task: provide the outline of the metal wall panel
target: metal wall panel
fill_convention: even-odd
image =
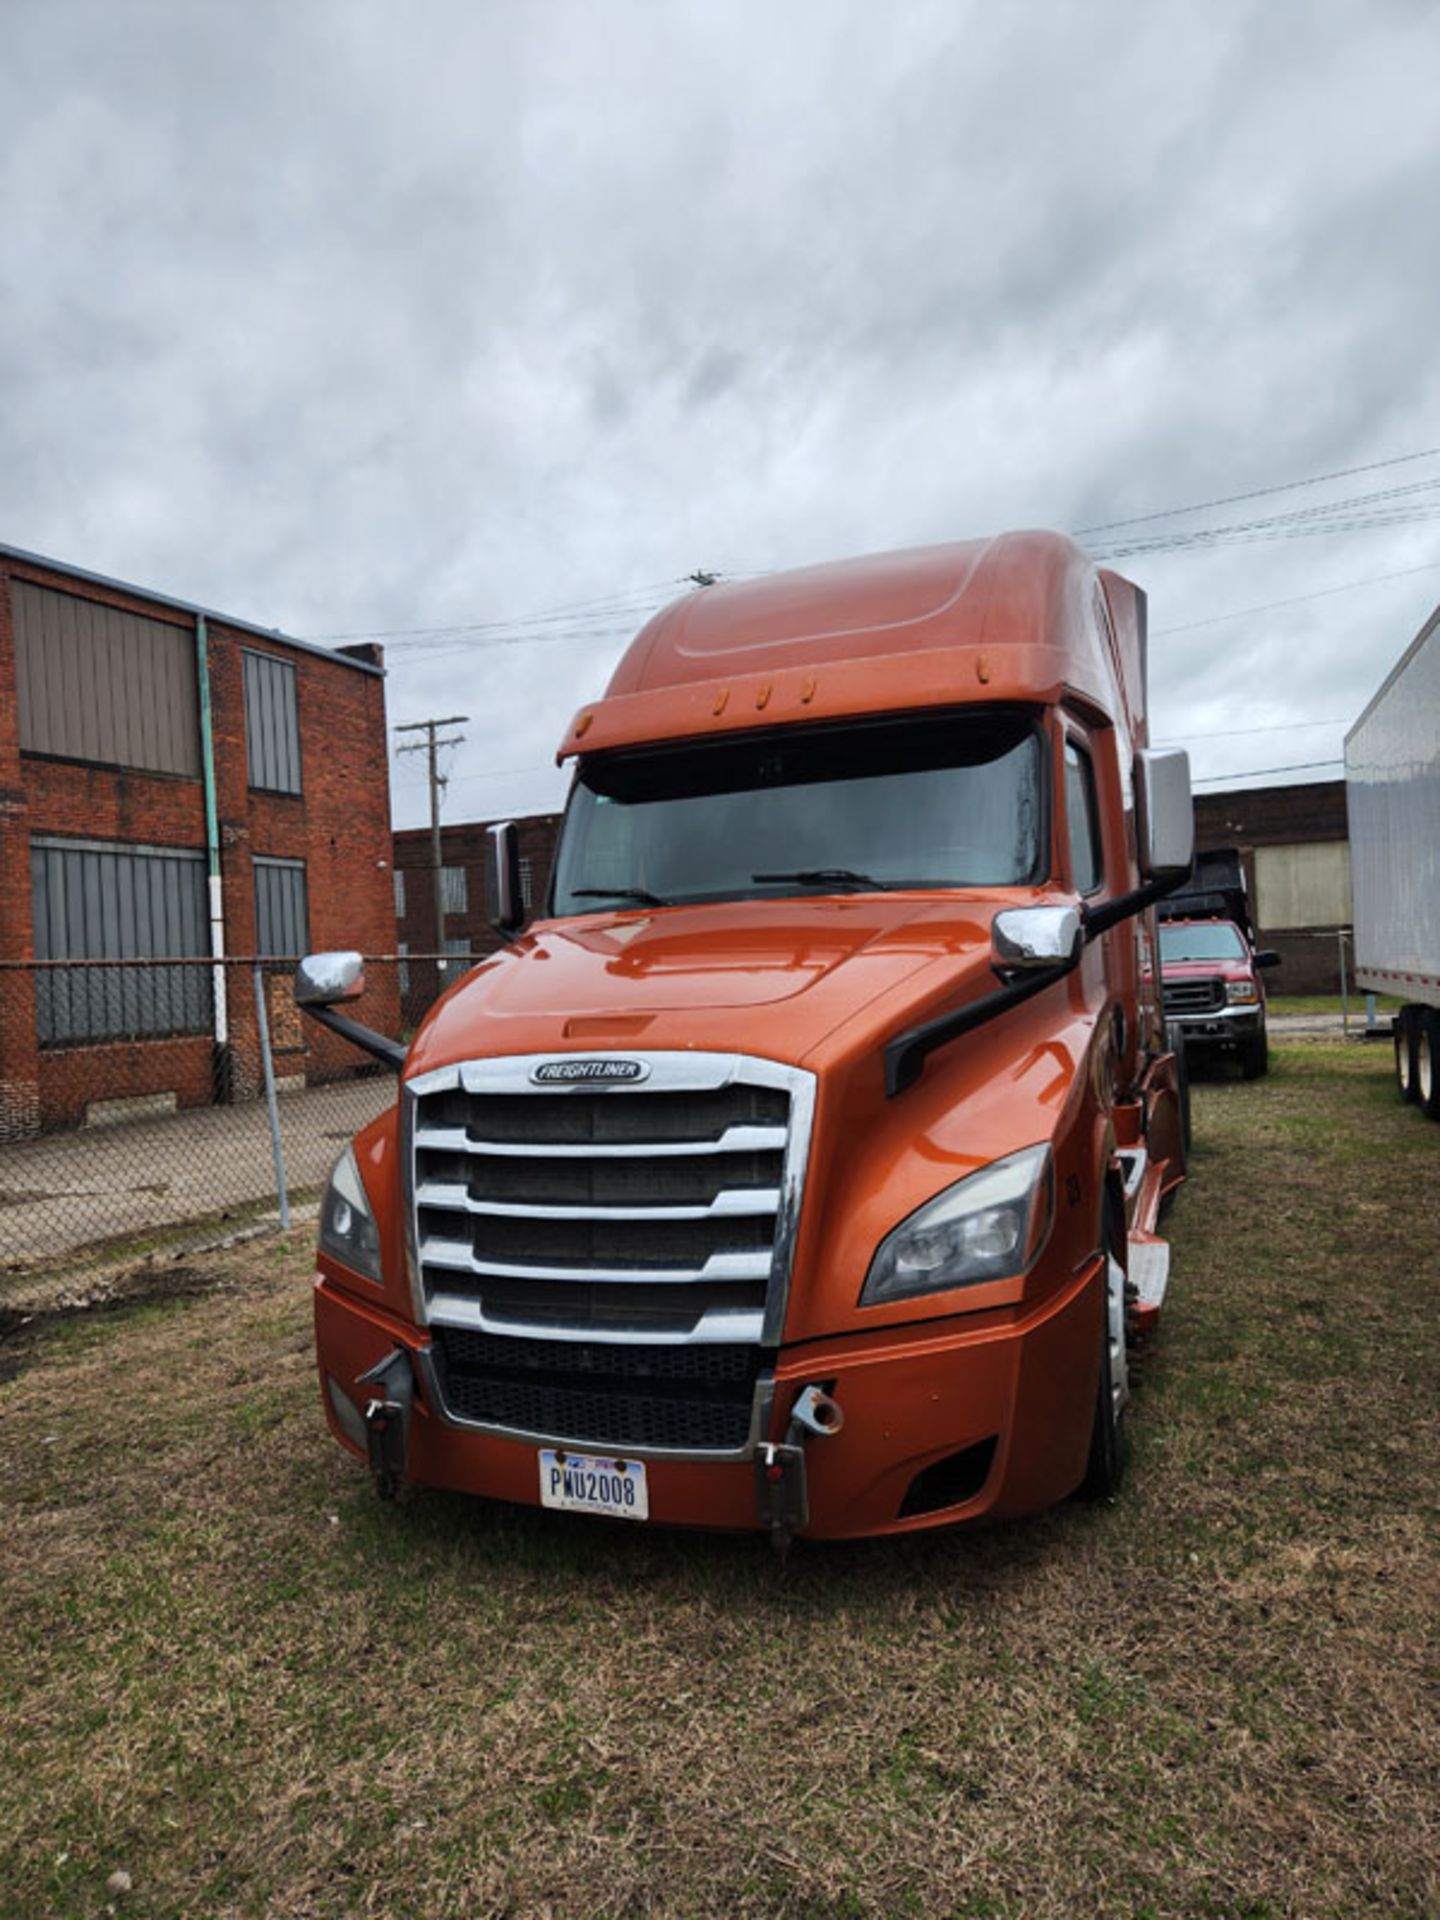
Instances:
[[[1255,919],[1257,927],[1269,930],[1323,928],[1349,925],[1352,913],[1349,846],[1343,841],[1255,847],[1253,854],[1255,877]]]
[[[253,861],[256,911],[256,953],[266,956],[298,959],[308,951],[308,903],[305,866],[301,861],[256,856]]]
[[[1356,963],[1365,986],[1395,993],[1404,999],[1440,1005],[1440,847],[1440,616],[1438,612],[1426,625],[1346,738],[1345,751],[1353,877]]]
[[[302,789],[295,669],[292,664],[272,655],[246,650],[243,655],[248,769],[249,784],[253,788],[298,794]]]
[[[147,618],[18,579],[12,585],[21,750],[84,761],[199,778],[201,769],[195,639],[191,629]]]
[[[35,959],[72,960],[205,956],[209,950],[205,855],[190,851],[33,836],[30,852]],[[37,1031],[41,1046],[209,1031],[213,1020],[209,968],[90,968],[39,969],[36,978]]]

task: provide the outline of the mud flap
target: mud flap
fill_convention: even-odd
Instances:
[[[376,1365],[358,1377],[356,1384],[374,1386],[378,1391],[367,1401],[364,1412],[369,1465],[377,1495],[384,1500],[395,1500],[405,1480],[410,1420],[414,1394],[414,1377],[410,1358],[398,1347]]]
[[[803,1445],[787,1442],[783,1444],[765,1443],[758,1448],[755,1457],[755,1469],[758,1513],[762,1524],[766,1526],[777,1549],[784,1552],[794,1531],[804,1527],[808,1520],[808,1499]]]

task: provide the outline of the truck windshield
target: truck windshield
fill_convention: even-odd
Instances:
[[[554,909],[559,914],[591,912],[639,900],[665,903],[907,888],[999,886],[1035,882],[1043,865],[1044,758],[1039,727],[1024,714],[997,711],[801,728],[718,742],[610,753],[582,763],[568,808],[557,856]]]
[[[1245,958],[1247,950],[1242,936],[1235,926],[1227,922],[1161,925],[1160,938],[1162,963],[1207,960],[1228,960]]]

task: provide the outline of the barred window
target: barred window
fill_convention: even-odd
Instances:
[[[530,859],[522,856],[518,861],[522,908],[529,910],[532,904],[532,863]]]
[[[406,914],[406,878],[404,870],[396,868],[393,875],[395,912],[398,919],[403,919]]]
[[[256,953],[268,957],[297,958],[308,952],[308,903],[305,863],[297,860],[257,856],[253,859],[256,920]]]
[[[35,836],[30,842],[30,857],[35,959],[68,961],[208,957],[206,855],[190,850]],[[39,969],[36,986],[37,1036],[42,1048],[123,1038],[209,1032],[212,1022],[210,967],[76,967]]]
[[[442,909],[447,914],[464,914],[468,909],[467,869],[462,866],[442,866],[440,872]]]
[[[409,945],[405,942],[397,942],[398,964],[397,968],[398,990],[402,998],[408,996],[410,989],[410,970],[408,961]]]
[[[295,668],[292,663],[270,654],[246,650],[243,654],[244,687],[249,785],[254,788],[298,795],[302,790]]]

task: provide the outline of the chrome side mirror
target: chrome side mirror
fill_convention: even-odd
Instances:
[[[1071,906],[1036,906],[1002,910],[995,915],[991,925],[992,963],[998,973],[1012,975],[1071,964],[1077,958],[1082,941],[1082,924],[1079,909]]]
[[[307,955],[300,961],[295,974],[293,992],[295,1003],[301,1007],[324,1007],[359,998],[365,990],[362,954],[352,951],[338,951]]]
[[[1188,753],[1180,749],[1162,750],[1141,749],[1135,757],[1135,785],[1139,854],[1143,880],[1157,880],[1188,872],[1194,860],[1194,816]]]
[[[498,931],[509,936],[521,926],[524,916],[522,897],[517,829],[514,822],[506,821],[492,826],[487,830],[491,846],[491,858],[487,865],[487,896],[488,918]]]

